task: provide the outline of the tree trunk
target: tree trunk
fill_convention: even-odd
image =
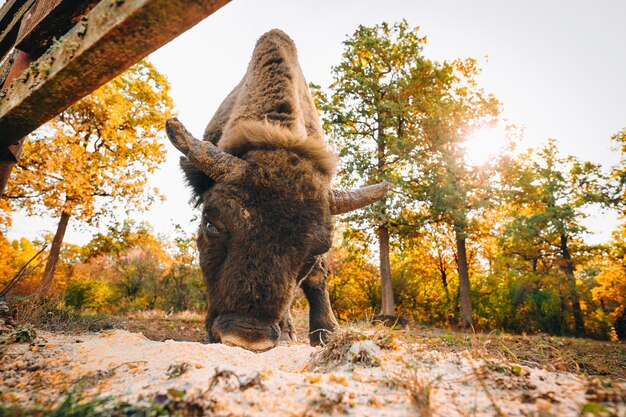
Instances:
[[[569,294],[569,299],[571,300],[574,319],[574,326],[575,324],[574,332],[576,336],[582,336],[586,333],[585,329],[583,316],[578,292],[574,272],[575,269],[568,246],[567,237],[565,234],[561,234],[560,239],[560,247],[563,260],[561,267],[566,276],[569,288],[568,290]]]
[[[52,283],[59,257],[60,251],[66,230],[70,218],[70,214],[64,211],[63,211],[58,225],[56,233],[53,239],[51,248],[43,275],[43,277],[37,291],[39,295],[46,295],[49,290]]]
[[[446,270],[442,268],[440,271],[442,283],[445,293],[448,294],[448,289],[447,274]]]
[[[560,297],[561,305],[560,304],[561,309],[561,313],[559,319],[560,330],[560,335],[567,335],[569,332],[568,324],[566,319],[567,311],[567,297],[560,292],[559,297]]]
[[[378,231],[380,262],[381,284],[382,301],[381,316],[396,316],[391,277],[391,272],[389,254],[389,233],[386,226],[379,226]]]
[[[176,305],[177,311],[182,311],[187,308],[186,295],[184,287],[184,279],[185,275],[181,272],[179,279],[175,280],[176,285],[177,297]]]
[[[602,311],[606,314],[608,314],[609,313],[605,305],[604,299],[600,299],[600,304]]]
[[[472,325],[472,315],[470,293],[469,273],[468,269],[466,247],[466,239],[457,232],[456,236],[457,254],[458,258],[457,262],[459,278],[459,287],[460,309],[459,325],[463,328],[470,328]]]
[[[384,223],[378,227],[379,252],[381,283],[381,296],[382,300],[381,311],[381,315],[386,323],[385,316],[396,317],[396,315],[391,277],[391,271],[389,255],[389,230]],[[384,169],[386,161],[386,141],[385,132],[383,124],[384,118],[379,112],[377,115],[377,144],[377,181],[381,181],[384,177]],[[382,203],[383,205],[382,218],[386,218],[386,198],[383,198]]]

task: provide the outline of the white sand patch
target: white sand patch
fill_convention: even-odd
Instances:
[[[379,366],[346,363],[328,372],[306,369],[316,349],[304,344],[283,344],[266,352],[258,353],[224,345],[169,341],[155,343],[141,335],[118,329],[98,334],[67,336],[41,332],[46,345],[34,353],[25,345],[14,345],[4,365],[14,371],[5,373],[11,380],[0,380],[0,398],[36,402],[53,397],[82,379],[88,382],[87,396],[113,396],[133,402],[141,395],[145,397],[173,389],[185,391],[185,398],[208,398],[214,415],[233,416],[370,415],[396,417],[418,415],[407,390],[414,378],[431,387],[429,407],[433,416],[579,416],[585,403],[588,380],[582,376],[563,372],[552,372],[477,358],[468,351],[457,353],[441,352],[413,344],[409,349],[400,342],[396,349],[371,350],[378,353]],[[41,369],[34,372],[19,371],[28,367],[29,355],[39,354]],[[611,405],[616,416],[626,416],[626,404],[619,402]]]

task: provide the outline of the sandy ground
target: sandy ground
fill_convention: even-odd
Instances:
[[[194,342],[152,341],[142,335],[124,330],[111,330],[98,333],[66,335],[41,332],[32,344],[13,344],[1,359],[0,402],[21,404],[49,404],[62,398],[63,391],[84,387],[84,399],[110,395],[130,402],[153,400],[170,395],[200,404],[207,415],[228,416],[305,416],[328,415],[374,416],[560,416],[603,415],[626,416],[626,384],[600,380],[570,373],[531,368],[484,357],[479,351],[443,352],[418,343],[408,343],[405,338],[379,338],[362,334],[335,350],[316,348],[300,343],[283,344],[266,352],[256,353],[219,344],[209,345]]]

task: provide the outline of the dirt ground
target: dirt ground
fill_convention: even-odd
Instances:
[[[505,334],[483,333],[479,334],[417,326],[413,326],[407,338],[414,342],[427,345],[437,350],[456,352],[479,346],[495,356],[502,355],[511,360],[536,367],[547,366],[551,369],[586,374],[592,376],[603,376],[610,377],[618,381],[626,382],[626,344],[578,338],[559,337],[544,335],[525,336]],[[142,334],[151,340],[160,341],[170,340],[181,341],[204,342],[205,338],[204,319],[201,315],[188,313],[168,316],[162,313],[148,312],[126,317],[112,317],[108,319],[105,328],[118,328]],[[298,341],[307,342],[308,322],[305,310],[295,310],[293,316]],[[406,332],[397,331],[397,333],[407,337]]]
[[[345,327],[322,348],[313,348],[304,343],[283,343],[267,352],[255,353],[234,347],[202,344],[204,333],[202,317],[193,314],[168,316],[160,313],[146,313],[128,317],[114,317],[98,322],[104,330],[72,334],[37,330],[37,337],[30,342],[9,344],[0,359],[0,415],[152,415],[265,416],[371,415],[390,416],[626,416],[626,348],[624,344],[542,336],[519,336],[463,333],[412,327],[393,330],[370,324]],[[306,316],[301,314],[295,322],[301,341],[306,339]]]
[[[104,329],[115,328],[127,330],[131,332],[140,332],[149,339],[157,341],[173,340],[178,341],[204,342],[206,334],[204,323],[204,316],[196,313],[190,313],[188,312],[168,315],[161,312],[141,312],[126,316],[113,316],[106,319],[102,322]],[[308,321],[307,312],[305,309],[293,310],[294,325],[297,339],[304,342],[308,339]]]

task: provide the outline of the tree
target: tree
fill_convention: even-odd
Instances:
[[[22,271],[19,276],[18,281],[12,284],[8,294],[22,296],[32,293],[38,282],[36,277],[40,277],[42,269],[42,264],[45,260],[45,255],[39,252],[46,248],[46,243],[39,240],[32,242],[25,238],[10,242],[0,233],[0,270],[0,290],[4,290],[19,271]]]
[[[174,239],[174,246],[172,256],[172,266],[168,273],[164,279],[164,287],[167,288],[171,307],[176,311],[182,311],[187,309],[193,304],[199,304],[196,302],[192,302],[192,297],[196,291],[190,291],[189,287],[202,282],[202,275],[198,262],[197,264],[198,255],[194,237],[186,235],[180,225],[176,225],[176,235]]]
[[[620,153],[620,162],[612,168],[604,192],[604,198],[603,202],[606,206],[618,209],[622,216],[626,216],[626,128],[611,136],[611,140],[613,145],[613,150]]]
[[[505,165],[502,173],[503,191],[505,200],[512,205],[512,218],[504,227],[502,235],[502,243],[505,250],[529,263],[533,274],[541,273],[545,275],[555,266],[561,274],[561,293],[563,309],[570,303],[574,320],[574,334],[585,335],[585,327],[579,292],[575,274],[577,260],[590,250],[582,242],[582,237],[587,231],[581,221],[587,216],[585,209],[589,204],[602,200],[601,186],[603,179],[599,165],[583,161],[573,157],[563,157],[559,155],[556,140],[550,140],[543,148],[536,152],[531,150]]]
[[[378,238],[382,293],[382,315],[395,315],[389,256],[390,237],[410,221],[412,227],[419,227],[425,221],[449,220],[457,233],[458,268],[461,281],[461,300],[462,324],[471,325],[466,247],[468,202],[475,183],[464,179],[470,175],[464,164],[460,145],[471,130],[494,118],[499,112],[497,100],[477,87],[475,81],[478,71],[475,61],[470,59],[439,63],[425,58],[422,51],[427,39],[418,35],[418,28],[411,28],[406,21],[391,25],[383,23],[370,28],[361,26],[346,42],[341,64],[333,68],[334,79],[329,97],[318,92],[318,103],[323,113],[324,128],[339,151],[341,160],[340,181],[345,187],[384,181],[390,183],[394,192],[379,203],[350,218],[353,222],[375,227]]]
[[[468,164],[465,159],[462,144],[469,131],[465,129],[471,124],[450,125],[446,127],[447,133],[436,130],[429,135],[429,139],[435,146],[431,156],[419,161],[421,178],[415,182],[414,194],[419,200],[424,202],[423,213],[431,223],[444,223],[453,230],[459,285],[459,325],[466,328],[472,326],[472,313],[467,241],[477,226],[477,220],[491,202],[489,195],[490,181],[493,171],[488,167],[475,167]]]
[[[165,276],[169,273],[172,263],[171,256],[158,244],[144,244],[139,246],[135,246],[121,253],[117,261],[117,275],[115,283],[121,291],[123,297],[128,299],[133,307],[146,307],[149,309],[153,309],[157,307],[157,302],[162,291]]]
[[[144,222],[139,223],[132,220],[125,220],[122,225],[113,223],[105,233],[99,233],[80,249],[64,296],[66,303],[78,309],[85,308],[96,310],[159,308],[178,311],[190,308],[201,310],[205,302],[203,281],[197,259],[197,251],[192,237],[185,235],[180,227],[176,226],[177,231],[173,243],[160,236],[154,234],[150,225]]]
[[[24,152],[8,195],[12,202],[32,215],[51,214],[60,218],[38,292],[46,293],[52,283],[62,243],[70,218],[74,218],[89,225],[97,225],[104,219],[132,209],[145,210],[159,193],[146,187],[148,175],[165,159],[165,149],[158,139],[165,121],[171,114],[172,102],[167,81],[148,61],[142,61],[74,105],[33,134],[24,147]]]
[[[401,308],[409,315],[423,323],[449,325],[454,314],[454,306],[457,297],[450,297],[450,289],[455,294],[456,286],[455,260],[456,255],[453,249],[454,235],[451,229],[444,224],[426,224],[423,228],[413,233],[401,236],[398,243],[398,250],[394,257],[395,273],[401,275],[401,279],[396,280],[404,283],[400,294]]]
[[[326,97],[320,93],[318,102],[324,113],[324,127],[339,151],[342,164],[340,174],[342,185],[350,187],[386,181],[394,187],[398,186],[397,167],[413,146],[410,131],[414,126],[409,109],[409,98],[403,95],[402,87],[419,67],[418,62],[429,63],[420,55],[426,39],[417,35],[417,29],[411,29],[405,21],[391,26],[386,23],[371,28],[360,26],[353,35],[344,42],[345,48],[341,63],[333,68],[334,82],[330,87],[333,95]],[[391,279],[391,269],[389,257],[390,226],[389,220],[395,216],[394,199],[391,196],[363,211],[361,215],[352,216],[353,221],[375,227],[378,240],[382,299],[381,316],[396,316]]]
[[[104,255],[109,255],[116,258],[123,252],[136,246],[144,246],[149,245],[158,246],[163,244],[153,233],[152,227],[146,222],[137,222],[131,219],[126,219],[120,225],[117,221],[109,225],[105,233],[98,233],[82,248],[81,261],[87,262],[91,259]]]
[[[332,273],[328,282],[329,294],[332,308],[338,319],[346,321],[362,319],[367,316],[372,317],[380,310],[380,285],[375,266],[370,262],[371,256],[366,245],[362,245],[363,239],[344,239],[343,245],[330,249],[329,258]]]
[[[601,304],[603,310],[610,314],[615,319],[626,310],[626,224],[622,224],[617,230],[613,232],[613,240],[609,247],[608,256],[603,256],[600,270],[598,274],[595,278],[599,286],[592,289],[593,299]]]

